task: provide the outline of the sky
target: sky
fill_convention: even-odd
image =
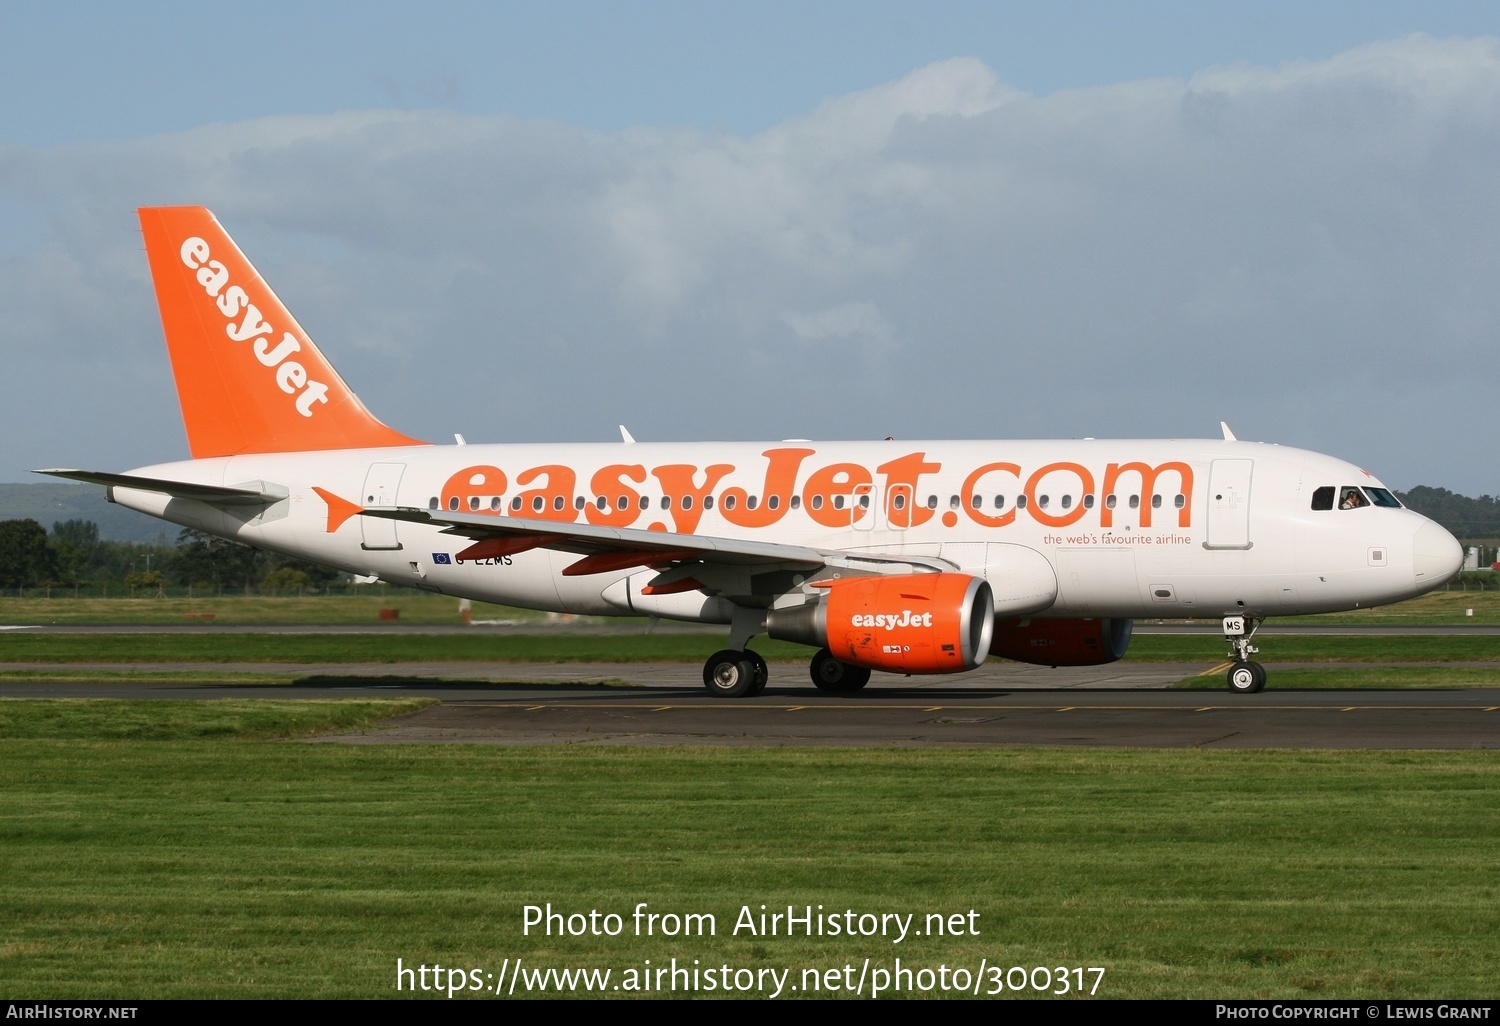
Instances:
[[[1363,465],[1390,485],[1498,494],[1487,405],[1500,320],[1500,5],[1488,3],[497,3],[29,4],[0,0],[0,428],[0,480],[23,481],[38,466],[119,470],[188,456],[133,210],[162,203],[209,206],[369,408],[400,431],[438,441],[616,440],[621,422],[639,439],[1216,437],[1222,419],[1241,437],[1324,451]]]

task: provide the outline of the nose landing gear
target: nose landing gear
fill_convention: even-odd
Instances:
[[[1230,657],[1235,660],[1226,676],[1228,686],[1231,691],[1241,694],[1258,693],[1265,686],[1267,675],[1261,664],[1251,660],[1250,656],[1260,651],[1249,642],[1264,619],[1236,615],[1224,617],[1222,622],[1224,634],[1231,647]]]

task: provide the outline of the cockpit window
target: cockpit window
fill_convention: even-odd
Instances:
[[[1343,486],[1340,493],[1339,508],[1345,510],[1358,508],[1370,505],[1370,501],[1366,498],[1361,489],[1355,486]]]
[[[1327,511],[1333,508],[1336,489],[1333,485],[1316,488],[1312,498],[1311,509],[1315,511]]]
[[[1391,492],[1383,488],[1368,487],[1364,490],[1376,506],[1391,508],[1401,508],[1401,503]]]

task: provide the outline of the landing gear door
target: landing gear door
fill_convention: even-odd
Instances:
[[[1211,462],[1207,501],[1207,525],[1205,549],[1249,549],[1252,545],[1249,535],[1249,509],[1251,481],[1254,461],[1250,459],[1218,459]]]
[[[373,463],[368,469],[361,498],[363,506],[396,507],[398,487],[404,470],[404,463]],[[397,538],[397,521],[363,515],[360,519],[363,536],[362,547],[367,550],[398,550],[403,547]]]

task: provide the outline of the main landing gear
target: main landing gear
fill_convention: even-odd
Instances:
[[[748,649],[741,650],[727,649],[715,653],[706,662],[703,669],[704,684],[711,694],[722,697],[752,697],[764,690],[768,680],[768,667],[764,657]]]
[[[1266,684],[1267,674],[1261,664],[1251,660],[1250,656],[1260,651],[1249,643],[1263,620],[1259,618],[1238,615],[1223,617],[1224,636],[1231,646],[1230,657],[1235,660],[1227,674],[1227,683],[1230,690],[1240,694],[1252,694],[1261,691]]]
[[[704,685],[712,695],[728,698],[752,697],[761,693],[768,682],[768,667],[763,657],[750,650],[725,649],[717,652],[706,661],[703,670]],[[872,673],[869,669],[841,662],[825,647],[812,658],[809,675],[820,690],[835,693],[848,693],[860,690],[869,682]]]
[[[846,693],[860,690],[869,682],[871,674],[869,669],[841,662],[834,657],[829,649],[825,647],[819,650],[812,659],[810,666],[810,675],[817,688],[823,691],[838,693]]]

